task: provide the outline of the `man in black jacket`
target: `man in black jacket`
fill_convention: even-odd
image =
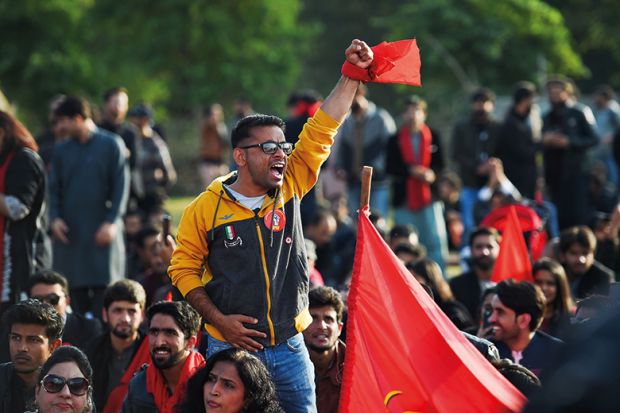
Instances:
[[[145,335],[139,331],[139,327],[143,320],[143,315],[146,297],[143,287],[134,280],[121,280],[108,287],[104,294],[103,319],[109,330],[92,340],[87,347],[86,352],[94,372],[93,381],[93,398],[98,411],[103,412],[107,403],[115,403],[119,410],[127,390],[120,393],[114,390],[125,381],[127,385],[134,372],[138,370],[142,364],[148,362],[148,351],[140,351]]]
[[[505,173],[508,178],[525,198],[533,199],[536,188],[536,183],[538,175],[538,170],[536,162],[536,155],[540,148],[541,119],[537,111],[533,111],[536,94],[535,86],[529,82],[520,82],[515,89],[513,96],[513,104],[507,114],[502,125],[496,148],[496,156],[502,160]]]
[[[558,206],[558,218],[561,229],[576,225],[582,225],[587,224],[587,182],[588,150],[599,142],[594,127],[595,123],[593,115],[589,107],[574,102],[574,86],[568,78],[555,78],[548,81],[546,86],[552,108],[543,118],[543,150],[545,170],[545,177],[550,193],[552,202]]]
[[[204,356],[194,350],[200,325],[200,316],[186,301],[159,301],[148,308],[147,313],[150,358],[148,366],[144,367],[131,380],[128,387],[127,395],[123,403],[121,413],[153,413],[168,412],[172,406],[178,405],[185,397],[187,381],[195,372],[205,364]]]
[[[471,251],[471,256],[470,260],[471,270],[460,275],[454,278],[450,281],[450,287],[456,299],[467,307],[469,313],[477,319],[479,314],[478,307],[479,309],[482,292],[495,284],[491,280],[493,269],[499,253],[499,233],[493,228],[481,227],[474,230],[471,235],[469,244]]]
[[[592,294],[605,295],[609,294],[611,281],[614,281],[614,274],[612,270],[595,260],[594,255],[596,248],[596,238],[593,232],[587,226],[578,226],[565,229],[560,235],[559,250],[559,258],[567,274],[571,289],[572,296],[576,299],[582,299]]]
[[[52,305],[62,318],[64,323],[62,338],[63,345],[72,345],[84,350],[87,343],[102,332],[102,327],[99,319],[90,319],[80,314],[74,312],[70,313],[66,311],[70,304],[68,281],[60,274],[51,270],[43,270],[29,278],[29,297]]]
[[[11,362],[0,364],[0,413],[7,413],[22,412],[33,407],[36,386],[40,369],[51,354],[61,343],[63,321],[53,307],[37,300],[30,299],[11,306],[5,313],[3,317],[4,326],[9,333],[8,337]]]
[[[140,150],[140,142],[137,129],[133,125],[125,121],[129,106],[128,90],[123,87],[113,87],[104,92],[103,99],[102,115],[103,119],[97,126],[100,128],[120,136],[125,144],[128,152],[126,155],[128,159],[131,178],[130,195],[128,202],[128,208],[136,208],[138,200],[144,195],[144,190],[139,170],[138,159],[138,153]]]
[[[495,94],[487,88],[480,88],[471,95],[471,111],[468,117],[459,121],[454,128],[452,136],[452,153],[451,157],[455,170],[463,182],[463,187],[459,198],[462,219],[465,229],[465,238],[471,232],[474,226],[473,208],[477,198],[479,189],[487,182],[489,169],[488,161],[494,153],[501,125],[491,116],[495,106]]]

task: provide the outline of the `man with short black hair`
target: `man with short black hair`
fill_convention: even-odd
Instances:
[[[564,229],[560,235],[559,250],[559,259],[565,269],[570,284],[572,297],[576,299],[581,299],[593,294],[608,295],[610,290],[611,283],[614,279],[614,274],[612,270],[595,260],[594,255],[596,248],[596,238],[591,229],[585,226],[578,226]]]
[[[209,343],[207,352],[234,346],[256,352],[259,358],[275,361],[265,363],[270,371],[283,409],[289,412],[311,412],[315,411],[314,372],[301,332],[313,321],[307,309],[308,271],[299,206],[301,199],[316,183],[321,165],[329,156],[334,136],[348,112],[360,82],[343,75],[319,110],[306,124],[295,146],[285,140],[282,120],[274,116],[256,115],[246,117],[237,124],[232,134],[233,157],[239,171],[217,179],[185,209],[178,231],[178,245],[173,254],[169,274],[174,284],[205,320]],[[363,70],[369,69],[375,55],[367,44],[355,38],[345,52],[346,61]]]
[[[151,225],[145,225],[133,236],[133,250],[127,255],[127,276],[132,279],[137,279],[146,271],[150,264],[150,255],[157,243],[158,235],[160,234],[160,230]]]
[[[317,413],[337,413],[340,393],[346,348],[345,343],[338,339],[343,327],[342,320],[344,305],[340,295],[335,289],[325,286],[321,286],[309,291],[309,310],[313,321],[303,333],[305,343],[308,348],[311,360],[314,366],[317,404]]]
[[[10,357],[11,361],[0,365],[0,412],[4,413],[23,412],[27,410],[32,410],[37,382],[40,368],[61,343],[63,320],[51,305],[33,299],[29,299],[13,305],[3,314],[3,324],[8,334]]]
[[[496,345],[502,358],[507,358],[527,368],[538,376],[548,366],[552,355],[560,349],[563,344],[562,341],[543,332],[537,330],[542,322],[546,302],[542,291],[536,286],[527,282],[517,282],[510,279],[500,282],[496,287],[496,294],[493,298],[491,303],[493,310],[489,320],[493,329],[493,341]]]
[[[148,353],[148,346],[145,340],[145,335],[138,329],[144,318],[143,314],[146,298],[144,289],[138,282],[131,280],[121,280],[111,285],[105,290],[102,317],[108,328],[106,332],[95,338],[88,346],[86,352],[94,372],[93,381],[93,398],[98,411],[105,413],[112,412],[116,413],[120,408],[124,399],[129,381],[133,375],[145,363],[149,362]]]
[[[363,166],[369,166],[373,167],[370,203],[372,208],[378,210],[384,217],[389,213],[390,181],[386,171],[386,149],[388,140],[396,131],[396,124],[388,111],[378,106],[368,98],[368,87],[362,83],[357,89],[351,104],[349,115],[342,124],[337,137],[339,145],[334,158],[338,174],[346,179],[349,210],[353,212],[359,208],[361,181],[361,171]]]
[[[143,193],[143,189],[138,164],[139,141],[138,134],[138,130],[130,123],[126,121],[129,105],[128,90],[124,87],[117,86],[106,90],[103,95],[102,120],[97,126],[102,129],[121,137],[125,145],[126,149],[125,155],[127,159],[131,178],[130,193],[128,204],[128,208],[136,208],[138,199]]]
[[[68,312],[67,310],[70,305],[69,287],[66,278],[60,274],[51,270],[43,270],[29,278],[29,294],[30,298],[37,299],[54,307],[63,320],[64,324],[62,339],[64,345],[72,345],[84,350],[87,343],[102,332],[102,325],[98,318],[87,318],[81,314],[74,312]]]
[[[55,110],[58,127],[69,139],[61,143],[55,151],[50,174],[50,209],[51,231],[54,237],[54,249],[53,268],[67,278],[71,287],[72,307],[83,315],[88,312],[97,317],[101,312],[103,293],[108,284],[125,277],[125,257],[122,216],[125,210],[128,191],[128,172],[125,156],[125,147],[120,137],[97,128],[91,118],[90,106],[86,100],[76,97],[66,97]]]
[[[440,136],[437,131],[427,126],[427,102],[414,94],[406,99],[403,106],[402,125],[395,135],[391,137],[387,144],[386,172],[392,177],[392,202],[394,209],[393,219],[396,224],[411,224],[415,227],[420,243],[426,247],[429,257],[439,264],[445,270],[445,259],[448,254],[447,236],[442,204],[437,200],[435,192],[435,183],[437,176],[444,167]]]
[[[470,263],[471,269],[454,278],[450,282],[450,287],[457,301],[465,305],[472,316],[477,320],[479,316],[479,309],[482,292],[495,284],[491,280],[495,263],[499,254],[499,233],[494,228],[486,227],[480,227],[473,230],[470,236],[469,245],[471,252]]]
[[[494,153],[501,126],[492,116],[495,106],[495,94],[487,88],[480,88],[471,95],[470,113],[468,117],[459,121],[454,127],[452,137],[452,154],[451,158],[458,176],[462,179],[463,185],[459,200],[466,238],[474,227],[474,218],[473,209],[478,196],[478,191],[487,181],[489,169],[488,161]]]
[[[195,371],[204,365],[205,361],[202,355],[194,350],[200,325],[200,316],[186,301],[161,301],[154,304],[147,310],[150,363],[148,367],[144,368],[132,378],[129,387],[121,412],[126,413],[153,412],[170,412],[174,406],[180,403],[185,396],[185,390],[187,381]]]
[[[536,191],[537,178],[541,174],[536,162],[536,157],[539,152],[542,126],[542,120],[535,104],[536,92],[535,86],[529,82],[520,82],[515,86],[512,105],[504,119],[498,139],[496,149],[496,155],[502,162],[505,173],[508,179],[518,190],[523,196],[532,200]]]
[[[590,108],[577,102],[575,98],[575,86],[571,79],[559,76],[548,80],[546,87],[549,99],[550,109],[543,117],[542,141],[543,149],[545,182],[552,202],[558,206],[558,219],[561,230],[571,226],[586,224],[589,217],[587,213],[588,189],[587,176],[586,172],[589,165],[589,150],[599,142],[595,130],[595,120]]]

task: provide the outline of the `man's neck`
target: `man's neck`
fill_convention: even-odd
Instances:
[[[23,373],[15,372],[18,377],[25,383],[27,388],[33,388],[36,386],[39,373],[39,369],[29,373]]]
[[[188,353],[187,356],[180,361],[175,365],[169,368],[160,371],[165,379],[167,386],[171,393],[173,393],[180,378],[182,370],[187,359]]]
[[[523,352],[527,348],[531,341],[535,333],[528,330],[524,331],[516,337],[503,342],[513,351]]]
[[[488,270],[484,270],[474,266],[473,270],[479,280],[484,281],[490,281],[492,274],[492,268]]]
[[[409,125],[410,133],[414,134],[420,132],[422,128],[422,124],[418,124],[414,122],[411,122]]]
[[[111,332],[110,335],[112,346],[115,352],[120,354],[121,353],[134,344],[138,337],[137,330],[131,337],[127,338],[122,338],[118,337]]]
[[[336,354],[336,345],[330,349],[319,352],[313,349],[309,348],[309,352],[310,358],[314,366],[318,376],[324,376],[334,361]]]
[[[256,186],[251,180],[251,178],[245,179],[244,175],[237,173],[237,179],[230,185],[228,185],[229,188],[238,193],[247,197],[256,197],[265,195],[268,191],[261,187]]]
[[[84,122],[84,127],[80,129],[80,131],[77,137],[78,141],[83,144],[87,142],[90,138],[92,132],[96,129],[96,125],[94,123],[91,119],[86,119]]]
[[[119,127],[123,122],[123,120],[121,119],[115,118],[111,118],[106,116],[104,119],[106,123],[108,123],[115,126],[115,127]]]

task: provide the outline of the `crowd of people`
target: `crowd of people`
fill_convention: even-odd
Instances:
[[[235,102],[235,119],[226,125],[221,104],[210,104],[205,112],[198,143],[198,172],[205,189],[186,207],[175,237],[167,232],[164,205],[176,175],[163,128],[154,123],[152,109],[143,103],[129,109],[128,91],[120,87],[107,90],[95,115],[85,98],[59,95],[50,102],[49,129],[36,138],[13,115],[0,111],[0,312],[2,318],[0,354],[0,412],[255,412],[337,412],[346,354],[347,297],[355,251],[355,213],[359,207],[361,166],[373,166],[370,219],[398,258],[442,310],[498,370],[528,397],[544,393],[546,380],[557,380],[554,357],[573,346],[588,327],[618,307],[620,206],[618,199],[620,148],[620,108],[608,86],[594,92],[594,111],[579,101],[574,83],[566,77],[552,77],[545,86],[549,109],[541,114],[534,84],[519,82],[503,120],[495,119],[495,94],[485,87],[472,92],[468,117],[455,121],[449,142],[427,123],[430,106],[418,95],[404,99],[399,121],[369,99],[368,87],[358,80],[343,76],[326,99],[309,89],[291,94],[287,120],[255,113],[247,98]],[[528,213],[519,218],[538,223],[523,234],[530,251],[533,281],[491,281],[503,237],[494,224],[508,205],[521,205]],[[367,71],[374,54],[365,43],[355,39],[345,53],[347,62]]]

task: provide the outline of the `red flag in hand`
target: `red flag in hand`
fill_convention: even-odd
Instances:
[[[381,412],[468,413],[495,413],[520,412],[526,401],[525,397],[503,377],[464,337],[392,252],[362,211],[359,215],[357,245],[350,293],[348,298],[349,310],[347,329],[347,351],[339,409],[339,413]]]
[[[493,270],[492,281],[499,282],[503,280],[512,278],[518,281],[524,281],[533,282],[532,268],[527,247],[517,213],[514,206],[508,207],[508,214],[505,226],[502,235],[502,239],[500,243],[500,251]]]
[[[367,82],[409,84],[407,85],[421,86],[421,77],[420,73],[421,61],[418,47],[415,39],[411,39],[392,42],[383,42],[371,48],[374,54],[374,58],[369,69],[363,69],[356,66],[347,61],[343,65],[342,70],[342,74],[350,78]]]

